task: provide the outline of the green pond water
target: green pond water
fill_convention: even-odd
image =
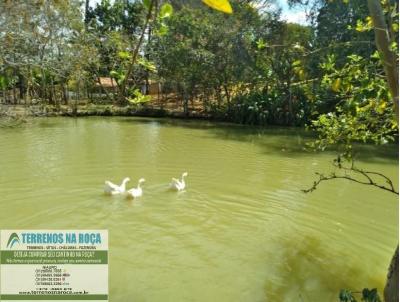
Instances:
[[[259,129],[194,121],[179,121],[131,118],[42,118],[29,121],[20,128],[0,128],[0,229],[108,229],[110,238],[109,280],[110,301],[158,302],[165,301],[257,302],[262,301],[335,301],[341,287],[357,290],[367,287],[383,288],[387,267],[398,241],[398,204],[396,196],[370,187],[339,180],[324,183],[312,195],[299,191],[312,185],[315,171],[330,172],[333,153],[311,153],[303,151],[306,134],[298,129]],[[398,166],[396,147],[363,148],[358,166],[384,173],[398,182]],[[135,186],[140,177],[146,178],[143,197],[134,201],[102,195],[104,180],[119,182],[127,175],[131,178],[128,188]],[[186,192],[178,193],[166,191],[171,177],[179,177],[184,170],[188,172]]]

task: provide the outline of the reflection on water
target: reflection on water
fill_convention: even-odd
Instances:
[[[96,118],[76,119],[50,118],[35,120],[18,129],[0,129],[0,228],[106,228],[110,233],[110,294],[113,301],[335,301],[340,288],[383,287],[387,267],[398,238],[398,205],[396,197],[388,193],[339,180],[324,184],[313,194],[304,194],[299,190],[310,186],[316,171],[330,171],[333,154],[304,152],[304,143],[311,135],[296,129],[255,129],[231,125],[219,125],[203,122],[125,118]],[[396,147],[375,148],[360,147],[359,164],[371,170],[383,172],[398,182]],[[145,176],[144,195],[140,200],[131,201],[102,195],[103,182],[107,179],[118,183],[125,176],[132,177],[128,187],[136,186],[137,179]],[[166,190],[171,177],[179,177],[183,171],[188,171],[188,190],[179,194]]]

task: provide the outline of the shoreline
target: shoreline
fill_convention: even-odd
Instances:
[[[75,118],[90,117],[136,117],[178,120],[195,121],[208,121],[226,127],[243,127],[262,130],[263,131],[295,131],[296,133],[301,130],[301,134],[304,139],[316,139],[317,135],[314,131],[310,131],[304,126],[274,125],[276,124],[263,125],[236,123],[229,120],[217,117],[197,111],[191,111],[187,114],[178,110],[169,110],[147,106],[136,107],[132,106],[94,105],[95,104],[82,105],[78,105],[75,113],[72,107],[63,105],[58,108],[53,105],[8,105],[0,104],[0,128],[12,128],[17,127],[27,122],[30,118],[65,117]],[[392,149],[393,144],[380,145],[387,151]],[[371,142],[366,145],[369,147],[376,146]],[[398,158],[398,151],[395,151],[395,158]],[[335,148],[329,148],[330,152],[336,150]],[[286,151],[286,147],[281,151]],[[398,144],[397,140],[394,145]],[[355,146],[359,146],[358,142]],[[321,152],[315,150],[313,152]]]
[[[157,118],[167,118],[179,120],[193,120],[206,121],[220,123],[225,123],[240,126],[245,126],[257,128],[271,128],[269,127],[286,128],[305,129],[305,126],[272,124],[265,125],[241,123],[235,122],[222,116],[216,116],[209,113],[189,108],[188,113],[183,112],[182,110],[161,108],[152,104],[119,106],[108,104],[95,104],[77,105],[75,111],[73,106],[67,105],[59,105],[61,106],[40,104],[28,105],[0,104],[0,119],[5,118],[20,120],[27,118],[44,117],[93,117],[97,116],[112,117],[134,117]]]
[[[177,110],[170,110],[162,108],[157,108],[150,106],[129,106],[101,105],[87,104],[89,105],[79,105],[75,108],[64,105],[59,106],[51,105],[8,105],[0,104],[0,117],[22,118],[27,117],[75,117],[98,116],[116,116],[127,117],[131,116],[142,117],[151,117],[160,118],[164,117],[169,118],[205,120],[227,122],[221,119],[217,119],[210,114],[193,110],[189,111],[186,115],[184,112]]]

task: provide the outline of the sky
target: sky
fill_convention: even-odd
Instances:
[[[307,23],[305,11],[301,8],[289,8],[288,4],[286,0],[277,0],[278,4],[278,6],[282,8],[282,19],[286,20],[289,22],[294,23],[305,24]]]
[[[307,24],[305,12],[300,8],[289,8],[287,1],[288,0],[275,0],[277,1],[277,5],[282,8],[282,19],[292,23]],[[102,0],[90,0],[90,5],[93,6],[97,3],[98,3]]]

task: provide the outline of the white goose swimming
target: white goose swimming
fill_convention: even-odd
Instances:
[[[126,183],[130,181],[130,179],[131,178],[128,177],[124,178],[120,186],[117,185],[109,181],[105,181],[104,192],[105,194],[110,195],[122,194],[123,193],[126,191]]]
[[[188,173],[186,172],[185,171],[182,175],[181,180],[174,178],[172,178],[172,182],[170,184],[170,188],[179,191],[181,191],[185,189],[186,185],[184,178],[188,176]]]
[[[133,188],[127,191],[126,193],[126,197],[130,199],[136,198],[142,196],[143,192],[142,187],[141,189],[141,184],[145,182],[145,180],[146,179],[142,178],[140,179],[139,179],[137,188]]]

